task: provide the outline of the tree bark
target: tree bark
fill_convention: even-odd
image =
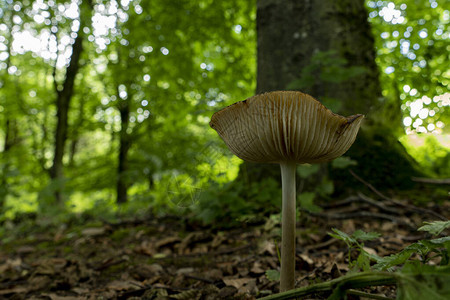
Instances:
[[[259,0],[257,8],[258,56],[257,87],[257,93],[275,90],[284,90],[291,83],[301,77],[302,71],[312,63],[312,58],[319,52],[334,51],[335,59],[345,59],[348,63],[343,67],[362,67],[366,70],[363,74],[335,83],[325,80],[318,75],[310,86],[301,90],[320,100],[327,97],[341,100],[342,104],[341,109],[336,113],[347,114],[363,113],[367,114],[376,104],[381,95],[381,91],[375,59],[374,40],[367,20],[368,16],[363,0],[345,0],[341,1],[327,0],[305,0],[301,1],[287,0]]]
[[[361,113],[366,115],[365,125],[348,154],[359,162],[355,169],[369,179],[375,176],[380,179],[389,177],[389,183],[386,179],[379,184],[388,188],[400,186],[411,181],[401,174],[392,170],[398,164],[402,165],[402,171],[409,176],[415,172],[410,160],[392,132],[398,128],[398,123],[390,124],[389,130],[375,128],[380,122],[375,120],[382,112],[381,108],[383,104],[378,70],[375,60],[375,46],[363,0],[259,0],[257,4],[257,45],[258,49],[257,68],[257,93],[278,90],[285,90],[297,81],[310,82],[300,90],[307,93],[322,102],[332,100],[339,105],[332,111],[344,115]],[[248,182],[259,182],[265,177],[280,178],[277,166],[248,163],[244,162],[241,166],[237,180]],[[326,76],[331,64],[338,67],[333,72],[340,76]],[[342,72],[358,68],[361,72],[357,75],[351,76]],[[340,176],[343,181],[353,180],[349,174]],[[325,55],[326,61],[317,60],[319,54]],[[376,149],[377,153],[376,157],[369,149]],[[366,165],[369,156],[374,158]]]
[[[117,183],[116,187],[117,195],[117,203],[123,203],[127,202],[127,193],[129,184],[128,179],[126,173],[128,170],[128,153],[131,146],[131,139],[129,133],[127,132],[129,125],[130,109],[129,98],[125,99],[121,99],[118,96],[119,102],[118,108],[120,113],[121,121],[121,129],[119,134],[120,140],[120,145],[118,158]]]
[[[54,141],[54,154],[53,163],[50,172],[51,179],[55,181],[60,181],[63,177],[63,160],[65,144],[67,139],[68,123],[68,116],[70,104],[73,95],[75,78],[79,69],[79,61],[83,48],[82,44],[83,42],[83,38],[80,30],[72,47],[72,54],[71,59],[66,71],[66,75],[61,90],[56,90],[57,96],[56,100],[57,112],[57,122]],[[59,183],[54,195],[58,204],[62,202],[62,187]]]

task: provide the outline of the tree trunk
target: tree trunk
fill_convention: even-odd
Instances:
[[[363,0],[259,0],[257,4],[257,44],[258,50],[257,69],[257,93],[276,90],[298,89],[309,94],[329,107],[336,113],[347,115],[361,113],[366,115],[365,126],[376,124],[375,119],[380,113],[382,95],[379,79],[379,74],[375,60],[375,46]],[[369,152],[372,143],[376,143],[373,133],[379,131],[379,129],[363,129],[349,153],[350,157],[357,159],[359,164],[356,168],[361,175],[376,176],[380,179],[380,184],[389,187],[398,187],[400,182],[404,182],[407,177],[395,172],[395,163],[382,158],[387,155],[406,167],[403,171],[410,176],[414,171],[403,149],[393,134],[388,132],[383,138],[383,147],[377,147],[377,162],[371,164],[372,169],[365,165],[369,153],[373,158],[373,153]],[[238,179],[247,182],[258,182],[265,177],[280,178],[278,167],[244,162],[241,166]],[[383,178],[387,177],[393,182],[388,184]]]
[[[367,20],[368,16],[364,6],[364,0],[345,0],[341,1],[327,0],[302,0],[259,0],[257,8],[258,55],[257,88],[257,93],[275,90],[285,90],[294,80],[306,80],[305,68],[310,67],[312,63],[321,64],[314,61],[314,56],[320,53],[328,53],[329,59],[337,61],[344,59],[343,64],[338,65],[348,70],[354,67],[364,67],[363,73],[347,78],[350,74],[343,74],[337,70],[335,76],[340,78],[327,78],[325,72],[326,66],[316,66],[313,70],[314,80],[308,84],[304,84],[302,90],[319,100],[323,98],[332,98],[341,100],[342,105],[337,113],[345,114],[368,113],[381,96],[381,91],[375,59],[374,40]]]
[[[79,68],[79,61],[83,49],[82,42],[81,29],[76,38],[72,48],[72,54],[71,59],[66,71],[66,75],[61,90],[57,90],[57,97],[56,101],[57,111],[57,122],[54,143],[54,154],[53,163],[50,172],[51,179],[55,181],[61,181],[63,178],[63,160],[65,144],[67,139],[68,123],[68,116],[70,104],[73,94],[75,78]],[[55,196],[57,203],[62,203],[62,192],[63,188],[61,182],[58,182],[58,186],[55,192]]]
[[[118,108],[120,113],[121,121],[121,129],[119,134],[120,140],[120,146],[118,159],[117,184],[116,188],[117,192],[117,203],[123,203],[127,202],[128,179],[126,173],[128,170],[128,152],[131,146],[131,140],[130,136],[128,132],[130,111],[129,98],[125,99],[118,98],[120,102]]]

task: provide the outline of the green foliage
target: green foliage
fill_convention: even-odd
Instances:
[[[441,266],[449,265],[450,247],[450,236],[443,237],[429,240],[421,240],[408,246],[399,252],[385,257],[381,257],[367,252],[364,248],[364,245],[358,241],[363,241],[372,240],[378,238],[380,234],[374,233],[366,233],[360,230],[356,231],[351,236],[337,229],[333,229],[334,233],[330,233],[329,235],[345,242],[349,249],[349,261],[351,265],[363,270],[393,270],[398,266],[407,263],[413,254],[417,254],[421,257],[421,261],[424,265],[432,259],[441,258],[440,263]],[[427,231],[434,235],[438,235],[446,228],[450,227],[450,221],[437,221],[428,223],[417,230]],[[352,249],[358,251],[358,257],[355,262],[351,260],[351,253]],[[376,262],[371,267],[370,262]]]
[[[335,228],[333,228],[333,233],[329,233],[329,235],[337,239],[344,241],[349,249],[348,254],[348,259],[351,267],[359,269],[366,271],[370,269],[370,259],[373,257],[363,249],[364,245],[360,241],[368,241],[373,240],[381,236],[375,232],[371,232],[367,233],[361,230],[356,231],[350,235]],[[359,251],[359,255],[354,262],[351,258],[351,253],[353,249]]]
[[[424,231],[428,232],[433,235],[437,235],[441,234],[441,232],[448,228],[450,228],[450,221],[436,221],[432,222],[425,222],[426,225],[424,225],[419,228],[418,227],[418,231]]]
[[[207,1],[180,1],[175,4],[163,1],[131,1],[125,6],[123,2],[94,0],[91,8],[96,21],[83,20],[83,28],[79,29],[77,14],[66,14],[70,1],[50,2],[39,6],[33,1],[9,1],[0,3],[0,145],[2,152],[0,159],[0,207],[10,218],[17,212],[30,207],[47,211],[46,203],[50,204],[53,192],[62,184],[49,182],[49,170],[53,156],[53,139],[56,123],[55,96],[64,78],[71,51],[70,39],[82,29],[85,40],[69,112],[69,125],[64,162],[64,180],[65,208],[78,210],[110,204],[114,196],[117,174],[119,139],[121,129],[126,127],[126,137],[131,143],[127,161],[128,170],[122,174],[129,186],[129,199],[135,206],[178,208],[177,204],[190,201],[193,190],[205,187],[210,179],[217,177],[217,167],[224,163],[220,156],[204,149],[220,140],[208,127],[209,116],[216,108],[250,96],[255,86],[254,74],[256,39],[253,23],[255,19],[255,1],[225,1],[218,3]],[[51,42],[41,43],[42,50],[27,46],[13,49],[13,42],[20,43],[20,36],[23,32],[35,41],[40,37]],[[120,110],[126,104],[129,109],[129,120],[121,120]],[[34,17],[40,15],[44,22],[36,22]],[[91,200],[90,204],[80,199],[81,195]],[[89,7],[82,5],[83,13]],[[4,143],[8,136],[8,148]],[[206,166],[214,166],[210,171]],[[110,211],[118,211],[116,206]]]
[[[354,166],[357,165],[357,162],[349,157],[347,156],[341,156],[332,161],[331,164],[334,169],[344,169],[350,166]]]
[[[266,277],[270,280],[268,281],[279,281],[280,279],[280,272],[276,270],[267,270],[265,273]]]
[[[412,137],[404,136],[400,140],[407,150],[410,155],[422,166],[424,170],[432,176],[438,176],[442,178],[450,177],[450,148],[441,143],[435,135],[427,134],[427,135]]]
[[[447,282],[450,282],[450,266],[444,266],[440,267],[436,266],[425,265],[415,262],[408,262],[401,270],[401,272],[396,273],[398,290],[397,299],[408,300],[423,299],[444,300],[450,298],[450,287]]]
[[[411,118],[409,122],[404,123],[407,130],[421,132],[433,131],[437,128],[437,124],[448,124],[450,115],[446,112],[443,94],[448,92],[449,80],[448,55],[449,19],[445,1],[411,0],[395,0],[391,1],[366,1],[369,13],[369,18],[375,38],[377,51],[377,57],[376,61],[381,71],[380,77],[383,89],[383,95],[388,101],[383,114],[386,121],[391,122],[398,119],[398,113],[403,113],[402,119]]]
[[[278,184],[275,180],[269,178],[260,183],[252,183],[247,185],[240,181],[229,182],[224,184],[213,183],[201,193],[197,204],[194,208],[194,215],[203,222],[207,224],[213,224],[223,226],[233,226],[241,224],[243,222],[251,221],[263,215],[267,215],[274,212],[279,212],[281,208],[281,193]]]

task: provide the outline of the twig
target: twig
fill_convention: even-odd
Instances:
[[[359,181],[365,185],[376,194],[383,199],[390,201],[390,198],[389,198],[376,189],[375,187],[360,177],[351,170],[348,171],[351,173],[352,177],[353,176]]]
[[[303,209],[301,210],[313,216],[321,217],[329,219],[341,220],[342,219],[348,219],[369,218],[384,219],[399,224],[404,225],[411,229],[415,230],[416,227],[409,223],[397,217],[386,214],[366,211],[360,211],[353,213],[342,213],[338,214],[326,213],[319,213],[311,212]]]
[[[385,272],[369,272],[371,271],[348,275],[326,282],[319,283],[273,295],[261,298],[260,300],[273,300],[290,299],[316,293],[330,292],[337,288],[344,289],[357,288],[361,288],[369,286],[394,285],[396,284],[396,279],[394,274]]]
[[[327,247],[334,243],[338,241],[337,239],[330,239],[326,241],[321,243],[310,245],[305,246],[303,249],[306,251],[314,250],[318,250],[318,249]],[[302,253],[304,251],[299,251],[299,253]]]
[[[424,183],[437,184],[450,184],[450,178],[440,179],[425,178],[411,177],[412,181]]]
[[[233,248],[221,250],[220,251],[208,252],[193,253],[178,255],[171,255],[158,258],[158,259],[162,260],[169,259],[188,257],[207,256],[214,256],[232,253],[247,249],[247,248],[251,248],[253,246],[250,244],[246,244],[248,245],[245,245]]]
[[[379,202],[376,201],[360,192],[357,192],[358,195],[362,201],[370,204],[378,208],[383,211],[398,215],[400,214],[398,211],[392,208],[385,206],[383,203]]]
[[[383,199],[399,206],[401,206],[417,212],[422,213],[428,214],[445,221],[447,218],[440,214],[435,212],[435,211],[427,209],[414,206],[409,204],[405,204],[399,201],[390,198],[386,196],[379,191],[369,183],[367,182],[356,174],[351,170],[348,171],[354,176],[354,177],[365,185],[376,194]]]

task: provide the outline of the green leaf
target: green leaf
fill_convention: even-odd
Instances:
[[[266,277],[270,280],[268,281],[279,281],[280,279],[280,272],[276,270],[270,269],[272,270],[267,270],[265,273]]]
[[[357,162],[349,157],[345,156],[341,156],[332,161],[331,165],[332,165],[333,168],[342,169],[351,166],[357,165]]]
[[[332,228],[332,232],[333,230],[336,234],[331,233],[327,233],[331,236],[335,238],[343,241],[348,244],[353,244],[358,242],[352,237],[346,233],[339,230],[335,228]]]
[[[299,177],[304,179],[309,177],[313,174],[317,173],[319,169],[319,165],[315,164],[316,165],[306,164],[302,164],[297,167],[297,173],[299,176]]]
[[[302,208],[312,212],[318,212],[322,211],[322,208],[314,204],[315,193],[311,192],[304,192],[304,193],[299,194],[297,198],[300,204],[299,206]]]
[[[321,183],[316,189],[316,190],[320,195],[325,196],[332,194],[334,191],[334,184],[331,180],[324,178],[324,179]]]
[[[382,235],[376,232],[369,232],[367,233],[361,230],[356,230],[352,235],[355,239],[363,241],[366,241],[373,240],[381,236]]]
[[[397,299],[404,300],[414,300],[418,299],[425,300],[443,300],[450,299],[450,285],[448,284],[450,281],[450,266],[435,266],[425,265],[415,262],[410,262],[404,266],[402,270],[398,274],[398,292]]]
[[[424,224],[427,224],[419,228],[418,231],[426,231],[433,235],[438,235],[444,230],[448,228],[450,228],[450,221],[435,221],[433,222],[424,222]]]
[[[386,270],[398,265],[405,263],[411,256],[413,253],[417,252],[421,252],[424,250],[425,246],[418,244],[420,243],[415,243],[411,245],[410,245],[400,252],[389,256],[384,257],[380,257],[378,261],[377,259],[377,264],[376,264],[372,267],[377,270]]]

